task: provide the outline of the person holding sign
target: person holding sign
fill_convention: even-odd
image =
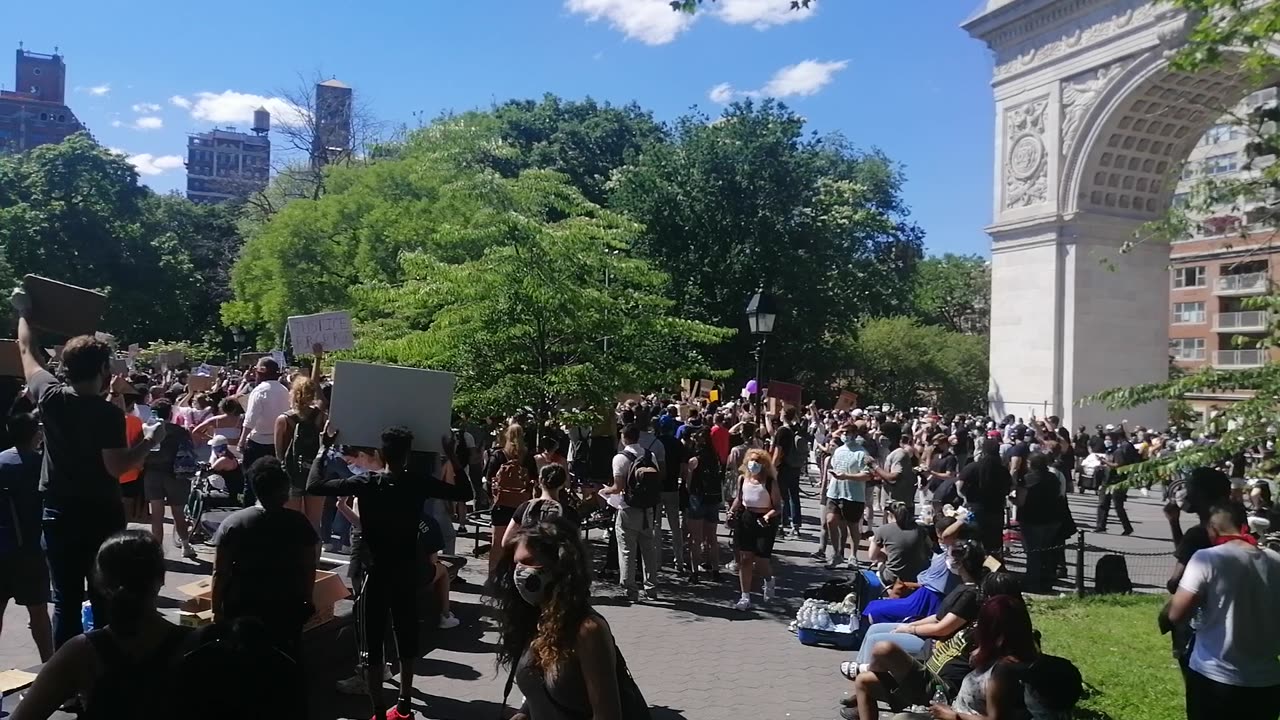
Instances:
[[[118,476],[141,466],[151,450],[164,440],[164,425],[148,425],[140,442],[127,446],[124,411],[103,397],[112,379],[110,372],[111,346],[87,334],[69,339],[61,356],[66,382],[60,381],[44,367],[44,359],[28,319],[32,312],[31,300],[20,288],[11,295],[11,303],[18,313],[17,341],[30,394],[36,399],[44,427],[46,449],[40,485],[44,498],[42,527],[52,583],[54,644],[56,648],[82,632],[81,609],[87,586],[96,621],[105,626],[110,611],[91,575],[98,549],[104,540],[126,527]]]

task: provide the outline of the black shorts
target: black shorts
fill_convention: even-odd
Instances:
[[[491,524],[493,528],[500,528],[504,530],[513,518],[516,508],[512,507],[498,506],[494,505],[491,509]]]
[[[852,523],[861,521],[865,508],[865,503],[861,501],[855,501],[843,499],[833,499],[829,498],[826,505],[828,513],[835,514],[842,518],[846,523]]]
[[[764,516],[745,510],[740,510],[736,522],[735,543],[738,550],[751,553],[760,558],[770,558],[776,537],[780,516],[776,516],[771,522],[762,525],[760,519]]]
[[[17,605],[28,606],[50,603],[50,578],[45,555],[39,547],[25,547],[0,555],[0,606],[12,599]]]

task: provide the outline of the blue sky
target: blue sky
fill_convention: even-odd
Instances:
[[[51,52],[58,45],[68,64],[68,103],[101,143],[128,153],[148,184],[162,192],[185,186],[181,162],[187,133],[221,125],[248,127],[248,111],[316,72],[346,81],[375,116],[390,123],[414,123],[414,116],[483,106],[514,97],[537,97],[546,92],[618,102],[637,101],[667,121],[694,106],[716,114],[719,100],[760,92],[779,94],[819,132],[839,131],[863,147],[878,147],[906,167],[905,196],[932,252],[987,253],[984,226],[990,222],[993,129],[989,53],[957,26],[979,3],[968,0],[818,0],[810,14],[786,12],[787,0],[720,0],[694,19],[670,12],[664,0],[391,0],[355,4],[328,0],[183,5],[155,0],[136,0],[128,4],[69,0],[59,3],[11,3],[0,31],[0,82],[12,90],[12,51],[21,40],[30,51]]]

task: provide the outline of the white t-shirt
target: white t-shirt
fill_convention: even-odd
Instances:
[[[1268,687],[1280,684],[1280,616],[1276,612],[1276,599],[1280,597],[1280,555],[1273,551],[1242,547],[1236,542],[1197,551],[1189,562],[1179,584],[1179,589],[1196,594],[1200,601],[1200,622],[1190,662],[1191,669],[1212,680],[1237,687]]]
[[[626,479],[630,471],[632,462],[623,452],[629,452],[636,457],[642,457],[646,451],[644,446],[640,444],[631,444],[624,447],[618,454],[614,456],[612,463],[612,471],[615,484],[625,484]]]
[[[276,418],[290,410],[289,390],[277,380],[260,382],[248,395],[243,424],[244,432],[248,435],[243,439],[266,445],[274,445],[274,431]]]

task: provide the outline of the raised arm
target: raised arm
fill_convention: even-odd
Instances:
[[[35,345],[34,334],[29,324],[28,317],[31,311],[31,302],[25,291],[19,288],[14,291],[10,299],[13,306],[18,313],[17,340],[25,379],[29,384],[36,373],[44,369],[43,352],[38,353]]]

